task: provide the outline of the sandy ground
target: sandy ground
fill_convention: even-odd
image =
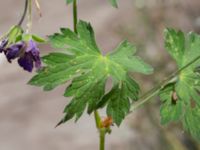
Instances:
[[[81,150],[95,150],[98,146],[98,134],[94,126],[93,116],[84,115],[84,117],[76,124],[72,121],[56,129],[54,127],[57,122],[62,116],[62,111],[66,104],[69,100],[61,96],[65,88],[64,85],[51,92],[45,93],[39,88],[26,85],[27,81],[31,78],[32,74],[26,73],[14,63],[11,65],[6,62],[4,56],[0,55],[0,118],[0,150]],[[105,51],[113,48],[120,38],[112,38],[112,29],[107,29],[108,25],[112,28],[116,24],[112,22],[120,13],[126,13],[130,3],[122,4],[120,10],[113,9],[106,1],[83,0],[80,3],[79,8],[80,18],[84,20],[89,20],[93,25],[97,33],[97,39]],[[63,0],[43,0],[41,4],[43,16],[40,20],[36,12],[34,16],[34,21],[33,32],[43,36],[45,36],[57,31],[59,27],[72,26],[71,7],[65,7]],[[8,30],[11,25],[17,22],[23,7],[23,0],[1,0],[0,9],[0,33],[3,33]],[[113,134],[108,138],[107,147],[110,150],[121,150],[130,149],[129,143],[131,138],[134,138],[133,134],[124,122],[120,129],[114,129]],[[45,46],[41,46],[42,53],[46,53],[50,50]],[[92,7],[96,5],[98,7]]]

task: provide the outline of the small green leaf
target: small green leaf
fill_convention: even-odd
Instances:
[[[45,43],[47,41],[41,37],[40,37],[36,35],[32,35],[32,39],[36,42],[41,43]]]
[[[16,43],[22,41],[22,38],[23,34],[17,36],[15,41]]]
[[[22,36],[23,31],[21,27],[17,26],[13,26],[10,30],[8,34],[8,45],[15,43],[16,43],[19,37]]]
[[[32,35],[30,34],[23,34],[22,39],[24,41],[30,41],[32,39]]]
[[[29,81],[30,84],[43,87],[46,90],[51,90],[60,85],[70,81],[72,82],[66,89],[64,96],[73,98],[71,101],[66,107],[64,111],[65,115],[58,125],[59,125],[74,117],[77,121],[86,109],[88,114],[90,114],[95,110],[103,106],[107,106],[107,115],[113,118],[114,122],[118,125],[120,124],[129,111],[131,100],[138,100],[139,86],[128,74],[128,72],[140,72],[146,74],[152,73],[152,67],[143,62],[139,57],[133,56],[135,54],[136,50],[134,46],[126,41],[122,42],[115,50],[116,51],[110,53],[105,56],[102,55],[100,50],[97,45],[95,39],[94,32],[90,24],[80,20],[77,26],[78,35],[69,29],[61,28],[61,33],[57,33],[51,36],[50,39],[51,44],[56,48],[63,50],[63,53],[52,53],[43,57],[43,61],[47,66]],[[105,94],[105,87],[107,79],[111,77],[114,85],[112,90]]]

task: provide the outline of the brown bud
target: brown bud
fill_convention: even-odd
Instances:
[[[101,124],[101,128],[109,128],[113,123],[113,121],[111,117],[107,117],[103,120],[102,120]]]

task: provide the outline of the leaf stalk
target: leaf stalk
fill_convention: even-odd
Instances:
[[[156,86],[141,96],[138,100],[138,102],[132,104],[130,113],[137,109],[147,102],[149,101],[155,96],[159,93],[159,91],[163,89],[170,81],[175,81],[173,80],[178,78],[177,77],[183,70],[187,69],[187,68],[198,60],[200,59],[200,56],[197,57],[184,66],[178,70],[174,72],[170,75],[164,80]]]
[[[77,4],[77,0],[74,0],[73,3],[73,20],[74,32],[77,33],[77,29],[78,15]]]

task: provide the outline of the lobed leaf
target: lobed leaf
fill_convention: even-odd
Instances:
[[[161,122],[164,124],[173,121],[181,120],[183,124],[185,129],[191,133],[196,138],[200,139],[200,128],[196,125],[200,123],[199,109],[200,107],[200,97],[199,93],[200,89],[199,82],[200,84],[200,76],[197,70],[196,72],[196,67],[200,65],[200,61],[199,59],[182,71],[179,75],[176,81],[173,85],[168,85],[163,88],[160,93],[160,97],[162,101],[161,112]],[[190,62],[195,59],[199,57],[200,53],[200,36],[194,33],[185,34],[179,30],[178,32],[173,29],[166,29],[165,32],[165,46],[167,50],[170,54],[175,60],[178,66],[178,70],[185,66]],[[176,98],[176,102],[172,104],[173,98],[175,92]]]
[[[72,99],[66,107],[64,111],[65,115],[58,125],[63,123],[74,117],[78,120],[86,109],[88,114],[90,114],[95,110],[107,106],[107,115],[113,118],[114,122],[119,125],[130,110],[130,104],[132,100],[138,100],[139,86],[128,74],[130,72],[138,72],[146,74],[152,73],[152,67],[143,62],[139,57],[135,56],[136,48],[131,44],[126,41],[122,42],[114,51],[104,56],[101,53],[96,43],[93,29],[90,24],[80,20],[77,26],[78,35],[69,29],[61,28],[61,33],[57,33],[49,37],[51,44],[56,48],[64,51],[62,52],[55,52],[43,57],[43,61],[46,65],[44,69],[39,72],[31,79],[29,83],[36,86],[40,86],[44,88],[44,90],[51,90],[58,86],[67,82],[72,82],[66,89],[64,96],[68,97],[72,97]],[[113,81],[113,86],[111,90],[106,93],[105,90],[106,80],[111,77]]]

